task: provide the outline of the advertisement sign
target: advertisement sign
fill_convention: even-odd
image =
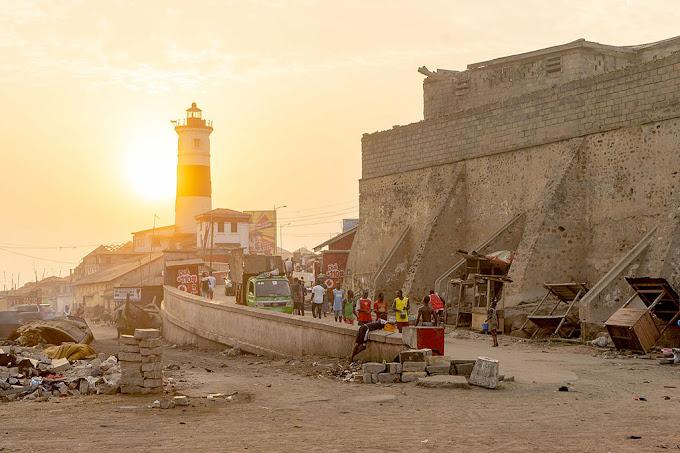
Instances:
[[[270,210],[266,211],[243,211],[251,216],[249,228],[249,254],[271,255],[275,255],[277,246],[276,241],[277,234],[276,211]]]
[[[182,291],[188,292],[192,294],[198,295],[200,287],[199,283],[198,266],[197,264],[195,265],[171,266],[166,267],[166,284],[173,286]]]
[[[119,287],[117,288],[113,288],[113,300],[117,302],[123,302],[127,300],[129,294],[129,300],[133,302],[141,302],[141,287]]]

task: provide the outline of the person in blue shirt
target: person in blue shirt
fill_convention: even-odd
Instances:
[[[342,289],[339,283],[336,288],[333,289],[333,311],[336,322],[343,322],[343,302],[345,294],[344,290]]]

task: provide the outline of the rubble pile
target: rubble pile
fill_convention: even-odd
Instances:
[[[119,340],[120,350],[118,357],[122,375],[120,385],[121,393],[130,394],[142,394],[161,393],[163,389],[162,366],[162,344],[159,329],[135,329],[134,335],[121,335]]]
[[[680,364],[680,348],[661,348],[661,357],[658,358],[658,363],[662,365]]]
[[[112,394],[118,391],[121,374],[116,357],[112,356],[107,358],[104,354],[90,360],[78,360],[72,363],[67,358],[50,358],[42,351],[36,348],[17,346],[2,346],[0,350],[0,401],[31,400],[44,401],[54,397],[61,397],[94,394]]]
[[[499,370],[498,361],[482,357],[475,360],[458,360],[442,356],[433,356],[431,349],[413,349],[400,352],[399,362],[389,363],[366,363],[362,365],[362,374],[357,374],[354,379],[366,383],[374,384],[379,383],[415,382],[419,385],[429,387],[460,388],[467,388],[471,385],[476,385],[488,388],[496,388],[502,377],[498,374]]]

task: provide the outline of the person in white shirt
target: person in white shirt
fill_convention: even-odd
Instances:
[[[321,319],[321,311],[324,300],[324,296],[326,291],[324,287],[318,283],[311,289],[312,295],[312,315],[316,318],[318,313],[318,318]]]
[[[208,286],[208,297],[209,299],[213,299],[214,295],[214,291],[216,287],[216,279],[212,272],[211,271],[208,277],[207,276]]]

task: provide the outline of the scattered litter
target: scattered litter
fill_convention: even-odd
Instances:
[[[642,439],[642,436],[636,435],[631,435],[627,437],[627,439],[636,440]]]
[[[633,398],[635,399],[633,400],[642,401],[648,401],[646,397],[642,396],[637,396]]]

